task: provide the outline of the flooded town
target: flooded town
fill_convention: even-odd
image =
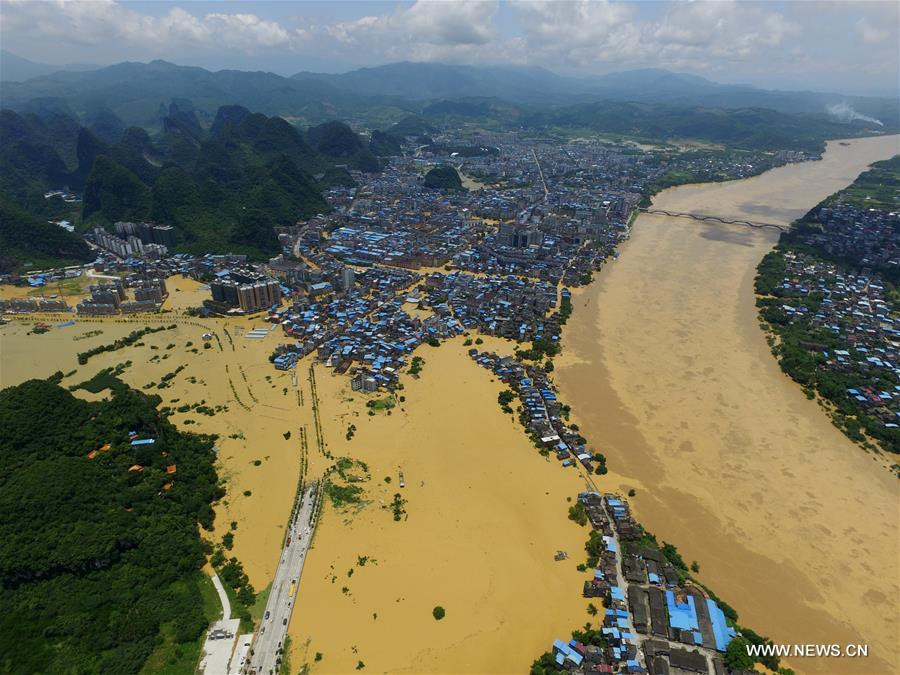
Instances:
[[[900,667],[900,3],[635,0],[313,0],[182,2],[178,0],[0,0],[0,674],[87,675],[509,675],[896,675]]]
[[[278,594],[216,637],[229,672],[254,672],[253,643],[265,635],[267,668],[327,659],[331,669],[421,670],[427,666],[477,672],[526,668],[583,672],[740,672],[728,645],[824,639],[871,642],[874,660],[897,663],[891,639],[897,585],[855,578],[865,566],[855,554],[884,569],[896,568],[896,552],[869,544],[896,529],[896,478],[852,443],[780,372],[757,322],[752,284],[756,265],[778,237],[772,231],[641,213],[650,184],[674,168],[728,175],[736,181],[673,189],[653,198],[654,207],[788,224],[875,161],[896,152],[897,136],[831,144],[821,161],[799,154],[700,155],[581,139],[561,146],[511,134],[449,135],[392,162],[376,178],[353,172],[355,186],[326,190],[331,212],[277,231],[282,253],[262,264],[242,255],[169,254],[169,231],[156,224],[122,222],[86,235],[98,254],[92,265],[5,276],[2,291],[3,386],[56,372],[71,389],[100,365],[134,387],[160,392],[174,420],[219,437],[218,460],[232,493],[216,510],[234,525],[233,550],[256,589],[267,589],[287,536],[283,531],[296,487],[321,482],[317,520],[302,578],[274,576]],[[887,297],[873,280],[787,254],[779,287],[801,297],[823,293],[814,318],[822,327],[845,326],[842,310],[852,315],[867,369],[893,368],[892,327],[878,344],[871,328],[891,324]],[[860,384],[851,393],[894,429],[894,390]],[[454,167],[471,189],[427,187],[427,173],[433,165]],[[443,601],[440,631],[420,618],[429,607],[398,613],[391,605],[429,602]],[[827,535],[852,542],[845,555],[820,555]],[[786,322],[806,310],[782,299],[776,309]],[[535,602],[554,608],[538,626],[527,618]],[[431,566],[441,585],[413,579],[417,565]],[[893,225],[878,218],[855,226],[870,234]],[[750,428],[752,416],[727,411],[749,406],[766,421]],[[777,428],[790,440],[790,459],[773,437]],[[340,614],[323,621],[323,610],[338,602]],[[453,503],[453,528],[438,528]],[[833,350],[833,363],[848,361],[850,352]],[[140,325],[169,325],[158,337]],[[762,656],[762,665],[777,671],[778,658]],[[753,344],[735,358],[734,340]],[[362,631],[351,645],[343,639],[347,631]],[[467,488],[463,503],[451,484]],[[500,647],[514,636],[517,651]],[[774,510],[793,514],[790,526]],[[760,407],[763,394],[780,400]],[[545,498],[526,503],[535,489]]]

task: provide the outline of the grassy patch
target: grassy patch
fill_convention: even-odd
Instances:
[[[389,410],[396,407],[396,400],[391,396],[388,397],[377,399],[367,402],[366,406],[375,411]]]
[[[118,377],[127,367],[131,365],[131,361],[122,364],[118,364],[115,368],[107,368],[100,371],[90,379],[69,387],[69,391],[75,391],[81,389],[96,394],[108,389],[111,391],[122,391],[128,388]]]
[[[279,670],[279,675],[291,675],[290,655],[291,641],[291,637],[286,635],[281,653],[281,658]]]
[[[324,493],[331,499],[333,505],[337,508],[354,504],[359,504],[363,502],[361,497],[363,490],[359,486],[353,485],[337,485],[329,479],[325,481]]]
[[[175,639],[173,623],[169,622],[162,625],[154,651],[150,654],[141,671],[141,675],[192,675],[196,672],[205,638],[205,633],[191,643],[178,643]]]
[[[253,605],[249,607],[249,613],[254,622],[257,623],[261,620],[271,591],[271,581],[263,590],[259,592]]]
[[[211,579],[205,574],[201,574],[198,584],[198,588],[202,603],[203,614],[212,621],[216,620],[221,614],[222,609],[220,600]]]

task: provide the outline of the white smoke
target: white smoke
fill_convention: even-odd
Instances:
[[[842,102],[825,106],[827,111],[832,116],[843,122],[850,122],[858,120],[873,123],[880,126],[884,126],[880,120],[857,112],[853,107],[846,103]]]

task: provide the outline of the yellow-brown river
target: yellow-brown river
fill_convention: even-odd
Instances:
[[[637,489],[632,501],[643,524],[661,539],[677,545],[686,560],[700,562],[700,579],[740,612],[740,622],[768,635],[777,643],[867,644],[867,659],[788,658],[797,672],[898,673],[898,582],[900,559],[900,491],[883,458],[867,454],[835,429],[822,409],[781,372],[758,325],[753,286],[756,265],[777,241],[778,232],[645,214],[636,220],[630,241],[587,290],[575,295],[575,311],[564,333],[565,358],[557,372],[564,400],[572,403],[583,433],[606,454],[623,487]],[[657,195],[653,207],[788,225],[825,197],[849,184],[871,163],[900,152],[899,136],[829,143],[823,160],[779,168],[748,180],[674,188]]]

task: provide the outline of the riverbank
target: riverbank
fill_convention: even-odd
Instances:
[[[574,313],[563,334],[564,354],[557,362],[556,379],[584,435],[606,454],[610,466],[625,476],[621,486],[638,488],[633,504],[638,521],[702,565],[699,578],[738,610],[743,624],[759,627],[777,643],[869,643],[870,658],[840,661],[842,672],[893,672],[897,669],[898,482],[842,435],[812,400],[780,372],[759,327],[752,286],[757,263],[776,241],[778,233],[641,214],[618,260],[607,265],[593,285],[574,294]],[[850,183],[869,163],[896,153],[897,136],[830,143],[822,161],[786,166],[744,181],[680,187],[665,191],[654,199],[655,207],[788,224],[831,193]],[[799,672],[834,672],[835,660],[794,659],[789,664]]]

